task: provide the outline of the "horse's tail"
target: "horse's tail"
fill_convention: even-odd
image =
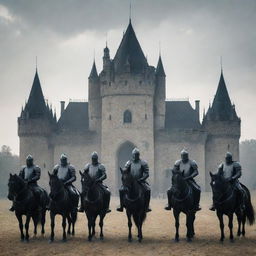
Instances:
[[[247,197],[247,199],[245,203],[245,212],[247,220],[251,226],[252,225],[255,223],[255,212],[253,206],[251,202],[251,197],[249,189],[245,186],[246,185],[241,184],[246,193]]]
[[[136,212],[132,214],[134,222],[135,222],[135,224],[137,227],[141,224],[146,220],[146,210],[143,211],[143,213],[142,211],[140,216],[139,212]]]

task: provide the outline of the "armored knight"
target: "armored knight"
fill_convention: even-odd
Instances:
[[[176,171],[184,172],[185,181],[186,180],[187,180],[193,191],[195,195],[195,209],[193,210],[198,211],[202,209],[199,205],[201,192],[200,186],[195,182],[194,177],[195,177],[199,174],[198,169],[197,163],[193,160],[189,160],[189,155],[187,151],[183,149],[181,152],[181,159],[176,161],[173,170]],[[171,204],[172,192],[172,188],[171,188],[167,191],[168,201],[168,205],[164,208],[167,210],[171,210],[172,206]]]
[[[36,196],[39,201],[41,200],[40,197],[41,193],[44,193],[44,191],[39,185],[38,187],[37,181],[40,179],[41,171],[40,167],[36,165],[34,165],[34,160],[32,156],[30,155],[28,155],[26,159],[26,165],[22,167],[19,173],[19,175],[24,181],[28,183],[29,186]],[[14,207],[13,205],[10,209],[10,211],[15,211]]]
[[[232,154],[229,152],[227,152],[225,158],[225,162],[220,164],[218,168],[218,174],[223,175],[226,179],[228,181],[234,186],[234,188],[238,193],[240,197],[240,204],[241,210],[244,210],[245,208],[245,193],[238,179],[240,178],[242,174],[241,170],[242,170],[240,163],[233,160]],[[215,209],[214,202],[213,200],[213,204],[210,208],[210,210],[214,211]]]
[[[104,180],[107,178],[105,166],[98,161],[98,154],[97,152],[93,152],[91,156],[91,163],[86,164],[84,170],[84,172],[87,172],[91,178],[92,178],[96,181],[95,182],[99,184],[104,193],[104,201],[106,212],[107,213],[111,212],[111,210],[109,208],[110,198],[110,194],[111,194],[107,186],[103,184],[103,180]],[[83,212],[84,210],[83,199],[86,195],[84,191],[81,195],[81,206],[79,210],[79,212]]]
[[[132,159],[127,162],[124,168],[125,170],[129,170],[132,175],[139,183],[143,187],[145,195],[146,207],[147,212],[150,212],[151,210],[149,206],[151,193],[150,187],[146,180],[149,176],[149,169],[148,165],[146,161],[140,159],[140,151],[136,148],[134,148],[132,152]],[[124,201],[125,187],[124,189],[123,185],[119,191],[120,197],[120,207],[116,210],[122,212],[123,210],[124,205]]]
[[[74,207],[77,207],[78,205],[79,197],[80,193],[79,192],[72,183],[76,180],[76,174],[74,166],[73,167],[70,163],[69,165],[67,157],[65,154],[62,154],[60,158],[60,163],[55,166],[53,170],[53,174],[57,175],[60,180],[62,180],[65,186],[68,191]]]

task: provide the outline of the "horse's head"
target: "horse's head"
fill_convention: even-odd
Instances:
[[[81,179],[82,191],[88,191],[94,184],[95,186],[95,180],[92,178],[91,177],[88,173],[89,172],[84,171],[83,174],[80,170],[79,172],[81,176]]]
[[[21,191],[22,191],[25,186],[25,183],[22,178],[15,174],[13,176],[10,172],[10,175],[8,183],[8,198],[9,200],[13,200],[19,193]]]
[[[124,170],[120,167],[121,176],[121,180],[124,187],[127,188],[131,188],[133,183],[134,183],[134,179],[129,170],[130,169],[124,169]]]
[[[229,185],[229,181],[224,177],[223,173],[219,172],[221,173],[212,174],[214,173],[210,172],[211,180],[210,184],[212,189],[213,193],[221,193],[226,190]]]
[[[180,172],[179,170],[174,170],[173,168],[172,173],[172,186],[174,190],[178,190],[178,188],[182,189],[187,184],[185,180],[184,173],[184,171]]]
[[[52,198],[60,191],[64,188],[64,184],[63,183],[58,177],[56,173],[54,173],[52,174],[48,172],[49,178],[50,193],[50,197]]]

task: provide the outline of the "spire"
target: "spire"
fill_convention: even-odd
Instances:
[[[125,71],[125,65],[127,61],[128,57],[129,59],[130,66],[131,70],[131,73],[143,73],[146,67],[148,66],[147,61],[142,50],[130,21],[128,26],[124,35],[114,58],[114,66],[115,70],[117,73],[121,73]]]
[[[159,76],[165,77],[166,76],[165,73],[162,62],[161,55],[159,55],[158,63],[157,66],[156,71],[156,75]]]
[[[47,110],[43,94],[39,78],[38,73],[36,68],[36,71],[33,83],[32,88],[30,92],[29,98],[27,103],[25,107],[25,112],[27,112],[30,118],[31,117],[37,117],[46,113]]]
[[[98,75],[95,63],[95,59],[93,63],[93,64],[89,77],[91,79],[98,78]]]
[[[216,94],[215,95],[212,105],[209,109],[207,113],[207,115],[211,115],[208,117],[211,119],[216,119],[221,120],[221,121],[234,119],[233,117],[237,118],[237,115],[234,108],[233,109],[232,105],[227,89],[224,78],[223,73],[222,66],[221,68],[221,73],[219,82]]]

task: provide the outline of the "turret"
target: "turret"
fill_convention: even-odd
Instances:
[[[20,160],[21,164],[24,164],[26,156],[29,154],[33,155],[36,162],[42,169],[43,172],[45,169],[50,170],[53,166],[53,148],[51,140],[53,132],[55,131],[57,126],[56,122],[56,118],[53,114],[52,109],[45,101],[42,90],[37,70],[36,71],[35,76],[28,100],[18,119],[18,134],[20,138]],[[44,172],[41,174],[44,175]]]
[[[88,80],[88,85],[89,83],[88,90],[89,112],[89,129],[93,131],[100,131],[101,124],[100,119],[101,121],[101,106],[100,87],[100,83],[99,78],[94,60],[93,64]]]
[[[165,79],[166,77],[162,61],[161,56],[160,54],[159,58],[155,74],[156,83],[155,87],[154,106],[154,114],[155,118],[154,119],[154,123],[155,129],[162,129],[164,128],[165,120],[165,109],[166,109],[165,105],[166,93],[166,83]]]
[[[214,98],[213,104],[209,106],[207,113],[204,116],[202,125],[208,134],[206,145],[206,153],[205,157],[206,165],[206,171],[216,171],[217,167],[223,160],[226,151],[232,152],[234,159],[239,160],[239,149],[240,127],[241,120],[237,115],[234,107],[231,103],[224,78],[222,69],[216,94]],[[208,175],[206,178],[207,190],[210,190],[209,183],[210,181]]]

